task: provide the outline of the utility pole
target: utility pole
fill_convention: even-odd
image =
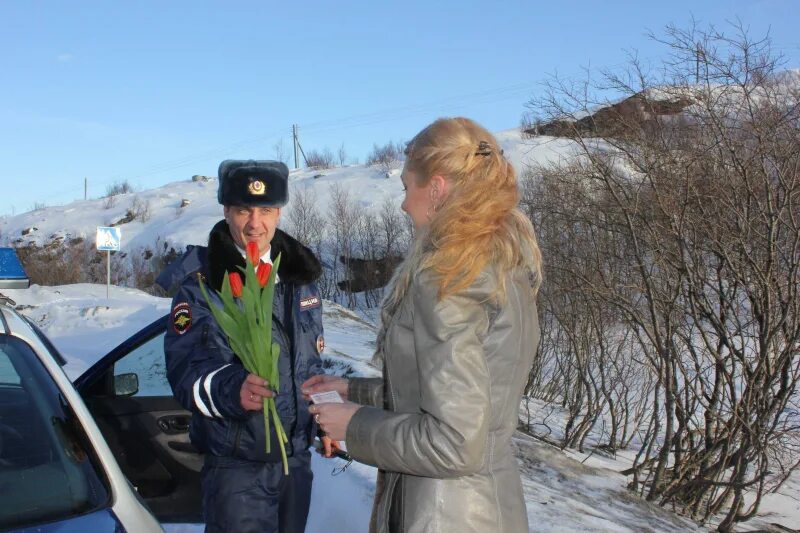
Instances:
[[[292,130],[293,134],[293,140],[294,162],[294,168],[297,169],[299,168],[298,149],[299,142],[298,137],[298,127],[295,123]]]
[[[84,200],[87,200],[88,198],[88,178],[85,177],[84,182]]]
[[[700,70],[701,56],[705,61],[705,53],[699,40],[696,44],[696,84],[699,84]]]

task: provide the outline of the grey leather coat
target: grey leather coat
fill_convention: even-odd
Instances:
[[[438,302],[437,287],[428,271],[415,275],[386,327],[383,342],[384,378],[349,380],[349,400],[372,406],[359,409],[350,421],[346,435],[347,449],[355,459],[380,468],[371,530],[380,533],[454,532],[515,533],[528,531],[527,515],[517,463],[511,451],[511,437],[517,425],[520,400],[540,338],[535,302],[528,273],[520,271],[507,278],[505,302],[491,303],[498,281],[488,268],[464,291]]]

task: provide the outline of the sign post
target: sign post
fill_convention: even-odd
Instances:
[[[110,284],[110,251],[119,251],[121,242],[121,229],[117,227],[103,227],[97,226],[96,245],[98,251],[107,251],[107,299],[109,298]]]

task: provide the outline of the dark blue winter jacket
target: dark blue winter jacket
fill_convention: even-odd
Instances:
[[[210,295],[216,298],[226,271],[238,272],[237,265],[244,266],[244,259],[232,240],[227,224],[223,219],[211,230],[208,248],[195,247],[161,277],[162,285],[165,278],[180,279],[180,287],[174,298],[165,340],[167,375],[175,396],[183,406],[193,413],[190,428],[191,442],[202,452],[218,456],[265,462],[279,462],[281,458],[275,431],[270,427],[271,449],[269,455],[265,450],[264,418],[261,412],[245,411],[240,404],[240,388],[248,373],[230,347],[227,338],[212,316],[199,287],[199,278],[203,278]],[[308,411],[308,404],[301,394],[300,385],[311,376],[322,372],[318,348],[324,347],[321,302],[315,282],[322,271],[319,262],[310,250],[279,229],[271,243],[272,260],[281,254],[273,306],[273,341],[280,345],[279,371],[280,381],[275,404],[289,440],[285,450],[289,456],[309,447],[318,429]]]

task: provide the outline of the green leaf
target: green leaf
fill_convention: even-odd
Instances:
[[[247,294],[246,301],[250,302],[253,306],[254,317],[258,318],[261,314],[260,309],[260,298],[261,289],[258,283],[255,266],[248,260],[244,270],[245,278],[245,286],[244,290]]]
[[[271,448],[270,429],[270,424],[269,419],[270,415],[269,408],[269,404],[275,402],[270,398],[265,398],[263,403],[263,407],[262,409],[265,427],[266,453],[270,453]],[[277,426],[276,429],[277,432]]]
[[[276,275],[281,261],[281,254],[279,253],[275,260],[267,283],[261,293],[261,299],[262,309],[267,313],[272,314],[272,307],[274,296]],[[271,319],[269,322],[271,331]]]
[[[204,284],[201,279],[199,284],[201,292],[205,299],[210,311],[223,330],[227,334],[238,334],[238,328],[235,321],[216,304],[212,300]]]
[[[271,375],[274,382],[273,387],[277,390],[280,385],[279,365],[280,347],[277,343],[273,343],[271,347]]]
[[[223,281],[221,289],[220,295],[224,303],[228,299],[232,300],[233,298],[232,291],[230,285],[229,276],[229,272],[226,271],[224,275]]]
[[[272,413],[276,428],[275,427],[281,452],[284,471],[284,475],[288,475],[288,460],[285,449],[285,443],[288,443],[288,439],[283,428],[277,413],[274,400],[270,398],[270,409]]]

